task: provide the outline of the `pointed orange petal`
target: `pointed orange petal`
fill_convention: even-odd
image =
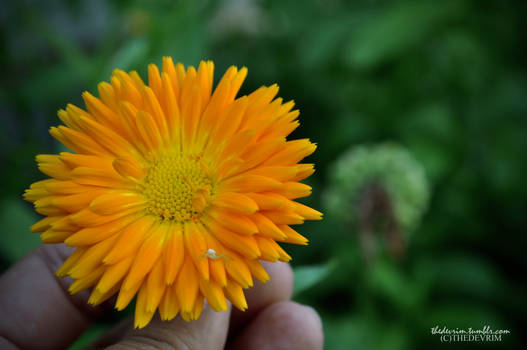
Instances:
[[[120,235],[114,247],[107,255],[104,259],[103,262],[108,265],[114,264],[128,256],[135,254],[146,238],[153,234],[150,230],[155,221],[153,217],[148,215],[141,217],[126,227]]]
[[[181,125],[181,117],[177,100],[176,94],[174,91],[172,83],[170,78],[167,73],[162,73],[162,81],[165,99],[165,110],[167,125],[170,135],[171,139],[173,139],[174,144],[179,144],[181,137],[180,133]]]
[[[154,265],[161,255],[162,250],[166,236],[163,231],[163,225],[158,225],[151,229],[153,231],[147,239],[143,243],[137,252],[129,272],[123,283],[122,289],[129,289],[138,283],[140,283],[151,270]]]
[[[130,288],[126,289],[125,289],[121,287],[119,292],[115,306],[115,308],[119,311],[124,310],[122,309],[126,308],[141,286],[143,286],[143,281],[139,282],[135,285]]]
[[[229,138],[236,133],[241,123],[248,104],[248,100],[247,97],[242,97],[227,106],[222,113],[218,112],[223,109],[223,105],[227,97],[229,87],[226,84],[223,90],[218,86],[213,96],[212,100],[203,117],[203,127],[207,121],[209,128],[213,128],[211,135],[209,145],[216,145]],[[220,118],[229,122],[218,122],[219,117]],[[247,134],[243,137],[251,135]]]
[[[246,174],[257,175],[263,176],[274,179],[281,182],[288,181],[294,178],[298,173],[297,167],[293,166],[265,166],[263,167],[257,167],[246,172]]]
[[[309,240],[303,236],[287,225],[278,225],[278,226],[281,230],[287,237],[286,239],[282,240],[284,242],[293,244],[306,245],[308,244]]]
[[[226,311],[228,308],[226,301],[225,296],[221,287],[218,283],[212,280],[206,281],[202,279],[200,281],[200,290],[207,300],[212,309],[217,312],[222,311]]]
[[[298,171],[297,175],[293,178],[292,178],[288,180],[295,181],[300,181],[308,177],[314,173],[315,171],[314,164],[298,164],[296,167]]]
[[[160,138],[159,143],[163,145],[168,145],[168,128],[166,118],[163,109],[162,109],[159,101],[151,88],[145,86],[143,93],[143,99],[145,106],[145,110],[151,115],[154,122],[156,126],[156,130],[160,133]]]
[[[154,151],[158,149],[162,143],[162,136],[157,125],[157,123],[154,118],[151,114],[145,111],[139,110],[136,116],[137,129],[146,147],[150,151]]]
[[[259,257],[261,253],[256,242],[253,237],[254,236],[240,235],[225,228],[210,217],[204,216],[203,215],[202,220],[214,237],[224,245],[231,249],[248,258],[253,259]]]
[[[170,230],[169,237],[167,240],[166,246],[163,252],[163,259],[166,267],[165,282],[168,286],[173,283],[182,265],[184,258],[184,250],[183,234],[181,229],[179,225],[173,225]]]
[[[53,180],[45,184],[44,187],[46,190],[53,194],[69,195],[79,193],[90,191],[97,189],[96,187],[90,186],[81,185],[76,183],[72,181],[57,181]]]
[[[249,219],[245,215],[234,214],[227,211],[215,208],[210,208],[207,212],[215,221],[221,223],[225,227],[238,233],[250,235],[257,233],[258,229],[256,225]]]
[[[35,233],[39,232],[43,232],[49,229],[53,223],[61,219],[61,217],[46,217],[33,224],[30,228],[31,232]]]
[[[100,225],[114,221],[132,214],[138,210],[131,208],[133,209],[123,211],[110,215],[99,215],[92,212],[90,208],[87,208],[82,210],[77,213],[69,215],[68,217],[71,223],[79,227],[91,227]]]
[[[99,293],[105,293],[115,286],[120,284],[120,283],[127,273],[133,261],[133,256],[129,256],[115,264],[108,266],[106,270],[95,288],[101,292]]]
[[[34,188],[26,189],[23,196],[26,201],[31,202],[35,202],[45,197],[50,195],[50,194],[47,189],[43,188],[44,187],[40,187],[38,188]]]
[[[242,287],[237,283],[233,281],[229,281],[229,282],[225,288],[225,294],[235,307],[242,311],[245,311],[248,307],[247,302],[244,295]]]
[[[117,110],[117,100],[114,88],[112,85],[107,82],[102,82],[98,84],[98,90],[100,98],[104,104],[112,110],[114,111]]]
[[[228,274],[239,284],[244,288],[248,288],[253,286],[252,276],[248,267],[246,263],[240,257],[235,255],[231,251],[231,256],[229,256],[228,261],[229,261],[226,265],[226,269]]]
[[[270,193],[245,193],[245,195],[253,199],[257,204],[261,210],[271,210],[280,209],[284,208],[287,198],[283,197],[284,198],[277,197]]]
[[[250,175],[242,174],[237,176],[227,179],[221,182],[218,187],[220,192],[258,192],[271,191],[279,189],[282,187],[282,183],[274,179],[258,175]]]
[[[71,246],[77,246],[90,245],[95,244],[107,238],[120,231],[133,221],[136,218],[132,216],[128,216],[119,220],[98,226],[84,228],[78,231],[69,237],[65,241],[66,245]]]
[[[58,231],[51,229],[49,229],[41,234],[40,237],[43,243],[61,243],[71,235],[73,233],[70,231]]]
[[[256,212],[259,208],[255,201],[249,197],[243,194],[239,193],[231,192],[222,193],[215,195],[212,199],[212,204],[216,206],[221,208],[225,208],[238,213],[245,214],[251,214]]]
[[[245,130],[236,134],[229,139],[228,138],[226,146],[223,151],[222,156],[224,158],[231,157],[235,157],[241,154],[247,147],[253,139],[255,134],[254,128],[249,130]]]
[[[122,176],[126,178],[141,179],[143,175],[143,171],[141,167],[137,161],[133,158],[126,157],[128,158],[115,158],[112,164],[114,169]]]
[[[254,115],[264,107],[270,103],[279,91],[279,88],[277,84],[274,84],[269,87],[263,86],[259,88],[250,94],[249,93],[250,108],[246,114]],[[249,122],[249,120],[246,121]]]
[[[118,122],[119,119],[117,114],[113,110],[109,108],[101,101],[92,95],[88,92],[84,92],[82,95],[88,111],[92,118],[98,122],[102,124],[110,127],[115,130],[115,129],[119,130],[120,126]],[[107,100],[112,89],[110,85],[99,85],[99,89],[103,91]],[[109,86],[111,90],[108,89]]]
[[[87,275],[74,281],[67,290],[72,294],[75,294],[79,292],[96,284],[99,279],[105,271],[105,266],[101,266]]]
[[[320,212],[307,206],[300,203],[295,203],[295,212],[301,216],[306,220],[322,220],[322,218],[323,214]]]
[[[160,73],[158,67],[154,64],[149,64],[148,67],[148,79],[149,85],[152,90],[155,94],[156,98],[161,102],[163,95],[162,83]]]
[[[56,221],[51,224],[51,228],[53,228],[53,230],[60,231],[68,231],[75,232],[79,230],[80,228],[72,223],[70,218],[71,214],[70,216],[64,216],[60,218],[61,219]]]
[[[280,229],[276,226],[274,222],[264,215],[257,213],[253,213],[249,218],[256,224],[261,235],[275,239],[285,239],[286,235],[280,231]]]
[[[259,260],[246,260],[246,262],[249,268],[252,275],[258,280],[263,283],[265,283],[270,280],[270,277],[266,271],[261,264]]]
[[[75,183],[83,185],[96,186],[109,188],[114,189],[126,189],[128,188],[133,189],[136,185],[128,181],[124,181],[122,177],[114,171],[110,172],[104,170],[85,167],[78,167],[71,171],[71,178]]]
[[[181,270],[177,278],[177,281],[175,285],[175,289],[177,297],[178,303],[180,306],[182,312],[190,313],[194,306],[198,292],[199,287],[198,272],[191,261],[190,257],[185,257]]]
[[[93,288],[89,298],[88,300],[88,304],[95,306],[100,304],[107,300],[116,294],[119,290],[119,285],[116,285],[113,287],[105,293],[101,293],[98,289],[94,288]]]
[[[263,237],[256,236],[255,238],[259,246],[262,253],[261,259],[266,261],[275,262],[279,259],[280,255],[273,244],[272,244],[274,241],[270,239]]]
[[[79,167],[85,167],[104,170],[113,173],[113,170],[111,165],[111,161],[108,157],[104,157],[92,155],[77,154],[66,152],[61,152],[60,157],[61,161],[72,169]]]
[[[136,84],[132,78],[132,76],[121,70],[117,69],[113,71],[113,75],[120,83],[121,90],[122,100],[130,101],[132,104],[138,108],[142,108],[142,97],[139,91],[142,87],[143,84]],[[112,79],[112,83],[114,83],[115,79]]]
[[[66,260],[62,265],[55,273],[58,277],[65,277],[70,269],[75,265],[84,254],[87,250],[87,248],[77,248]]]
[[[148,275],[146,283],[147,289],[147,293],[146,310],[154,313],[158,306],[165,291],[166,285],[164,279],[165,270],[164,265],[162,259],[158,259],[156,263]]]
[[[93,120],[83,116],[80,116],[79,122],[84,132],[108,151],[116,156],[132,156],[136,154],[135,149],[130,143],[111,129]]]
[[[203,279],[208,280],[210,275],[209,270],[208,261],[202,255],[207,251],[208,247],[207,247],[203,231],[205,231],[201,224],[196,224],[192,222],[185,222],[184,227],[184,239],[186,251],[194,263],[200,274]]]
[[[106,191],[102,189],[99,189],[70,195],[53,197],[51,204],[53,206],[71,213],[74,213],[80,211],[85,208],[88,207],[93,199],[106,193]]]
[[[276,191],[279,194],[283,195],[289,199],[293,199],[305,197],[310,195],[312,191],[311,187],[305,184],[297,182],[285,182],[281,188]]]
[[[276,210],[274,211],[261,211],[260,213],[264,215],[273,222],[277,225],[284,225],[301,224],[304,222],[304,218],[296,213],[292,211],[286,210]]]
[[[179,310],[179,306],[175,292],[175,284],[166,287],[164,294],[159,306],[159,311],[161,320],[166,321],[173,319],[178,314]]]
[[[38,167],[41,172],[53,178],[60,180],[68,180],[70,176],[71,169],[62,161],[58,155],[50,155],[42,154],[36,156],[36,160],[38,164]]]
[[[137,117],[138,109],[131,103],[125,100],[121,100],[118,105],[118,109],[120,121],[125,132],[125,137],[132,142],[143,155],[146,154],[146,148],[141,139],[140,133],[138,129],[137,121]]]
[[[49,133],[56,139],[67,147],[75,152],[83,154],[106,155],[110,154],[107,150],[97,143],[94,139],[87,135],[81,132],[62,126],[56,127],[50,127]]]
[[[143,284],[140,289],[137,297],[135,310],[134,321],[134,329],[140,329],[146,326],[150,321],[154,315],[155,311],[148,310],[147,305],[148,300],[147,289],[146,284]]]
[[[95,213],[101,215],[109,215],[114,214],[120,211],[140,206],[144,204],[144,199],[139,194],[131,192],[115,192],[101,195],[94,199],[90,204],[90,209]]]
[[[162,59],[162,72],[167,74],[169,77],[171,81],[171,83],[174,89],[174,92],[177,96],[179,93],[179,84],[175,66],[171,57],[165,56]]]
[[[285,146],[281,150],[271,157],[264,162],[265,165],[290,165],[298,163],[301,160],[314,152],[316,148],[316,144],[311,143],[308,139],[300,139],[298,140],[288,141]]]
[[[90,247],[86,251],[78,261],[74,265],[69,271],[68,274],[75,279],[80,278],[85,276],[91,272],[97,267],[102,264],[102,260],[115,243],[117,239],[117,235],[113,236],[96,244]]]
[[[237,173],[247,170],[259,165],[280,149],[281,149],[286,142],[285,138],[281,137],[267,140],[260,141],[255,143],[248,147],[245,151],[241,156],[245,161],[243,165],[238,170],[237,168]],[[257,174],[260,175],[267,176],[264,174]],[[275,179],[277,178],[273,176]]]
[[[189,316],[190,320],[197,320],[200,316],[202,312],[204,305],[204,298],[202,294],[200,293],[198,293],[193,309]]]
[[[48,205],[44,206],[35,205],[35,211],[40,214],[42,215],[49,216],[64,216],[69,214],[65,211],[61,209],[51,206]],[[37,204],[38,201],[34,203]]]
[[[279,244],[274,241],[273,240],[271,244],[275,246],[275,248],[279,255],[279,260],[283,262],[288,262],[293,259],[292,258]]]
[[[218,258],[214,259],[209,258],[205,256],[202,257],[208,259],[208,261],[211,278],[217,282],[223,287],[227,284],[227,278],[224,263],[227,259],[227,254],[225,249],[221,245],[210,233],[211,232],[206,232],[205,236],[206,244],[208,249],[214,249]]]

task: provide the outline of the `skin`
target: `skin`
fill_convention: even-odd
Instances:
[[[89,348],[96,349],[107,348],[112,350],[209,349],[259,349],[290,349],[317,350],[323,348],[323,336],[321,320],[312,308],[290,301],[293,287],[293,272],[289,265],[284,263],[266,263],[265,267],[271,277],[271,281],[265,284],[255,281],[255,286],[246,292],[249,309],[243,313],[235,309],[218,313],[206,306],[199,320],[187,323],[178,317],[170,322],[163,322],[155,317],[145,329],[133,330],[131,318],[117,325]],[[38,248],[13,266],[0,277],[0,315],[5,315],[0,320],[0,349],[62,349],[74,342],[89,326],[106,312],[110,311],[115,300],[110,300],[96,308],[87,304],[89,294],[86,290],[71,297],[66,288],[73,282],[70,278],[60,279],[53,274],[72,251],[62,245],[46,245]]]

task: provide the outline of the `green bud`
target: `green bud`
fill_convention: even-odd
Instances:
[[[423,167],[404,147],[394,143],[383,143],[376,145],[362,145],[353,147],[336,160],[330,168],[330,184],[323,196],[326,209],[341,221],[354,224],[355,229],[360,230],[358,222],[360,213],[364,211],[360,206],[365,204],[363,196],[381,191],[388,207],[399,231],[406,237],[417,227],[427,207],[429,196],[429,187]],[[379,189],[373,192],[372,188]]]

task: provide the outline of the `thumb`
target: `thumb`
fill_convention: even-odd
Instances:
[[[198,320],[186,322],[180,316],[171,321],[161,321],[157,315],[144,329],[130,331],[120,342],[107,348],[107,350],[143,350],[174,349],[207,349],[215,350],[224,349],[228,331],[231,308],[227,311],[219,312],[215,312],[206,304],[201,315]]]

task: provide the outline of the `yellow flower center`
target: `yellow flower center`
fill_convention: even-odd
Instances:
[[[147,173],[143,185],[143,195],[147,198],[148,204],[147,210],[151,213],[157,215],[161,218],[181,222],[198,219],[202,211],[207,207],[212,189],[212,179],[207,175],[205,166],[199,156],[185,156],[178,152],[163,155],[152,160],[147,167]]]

